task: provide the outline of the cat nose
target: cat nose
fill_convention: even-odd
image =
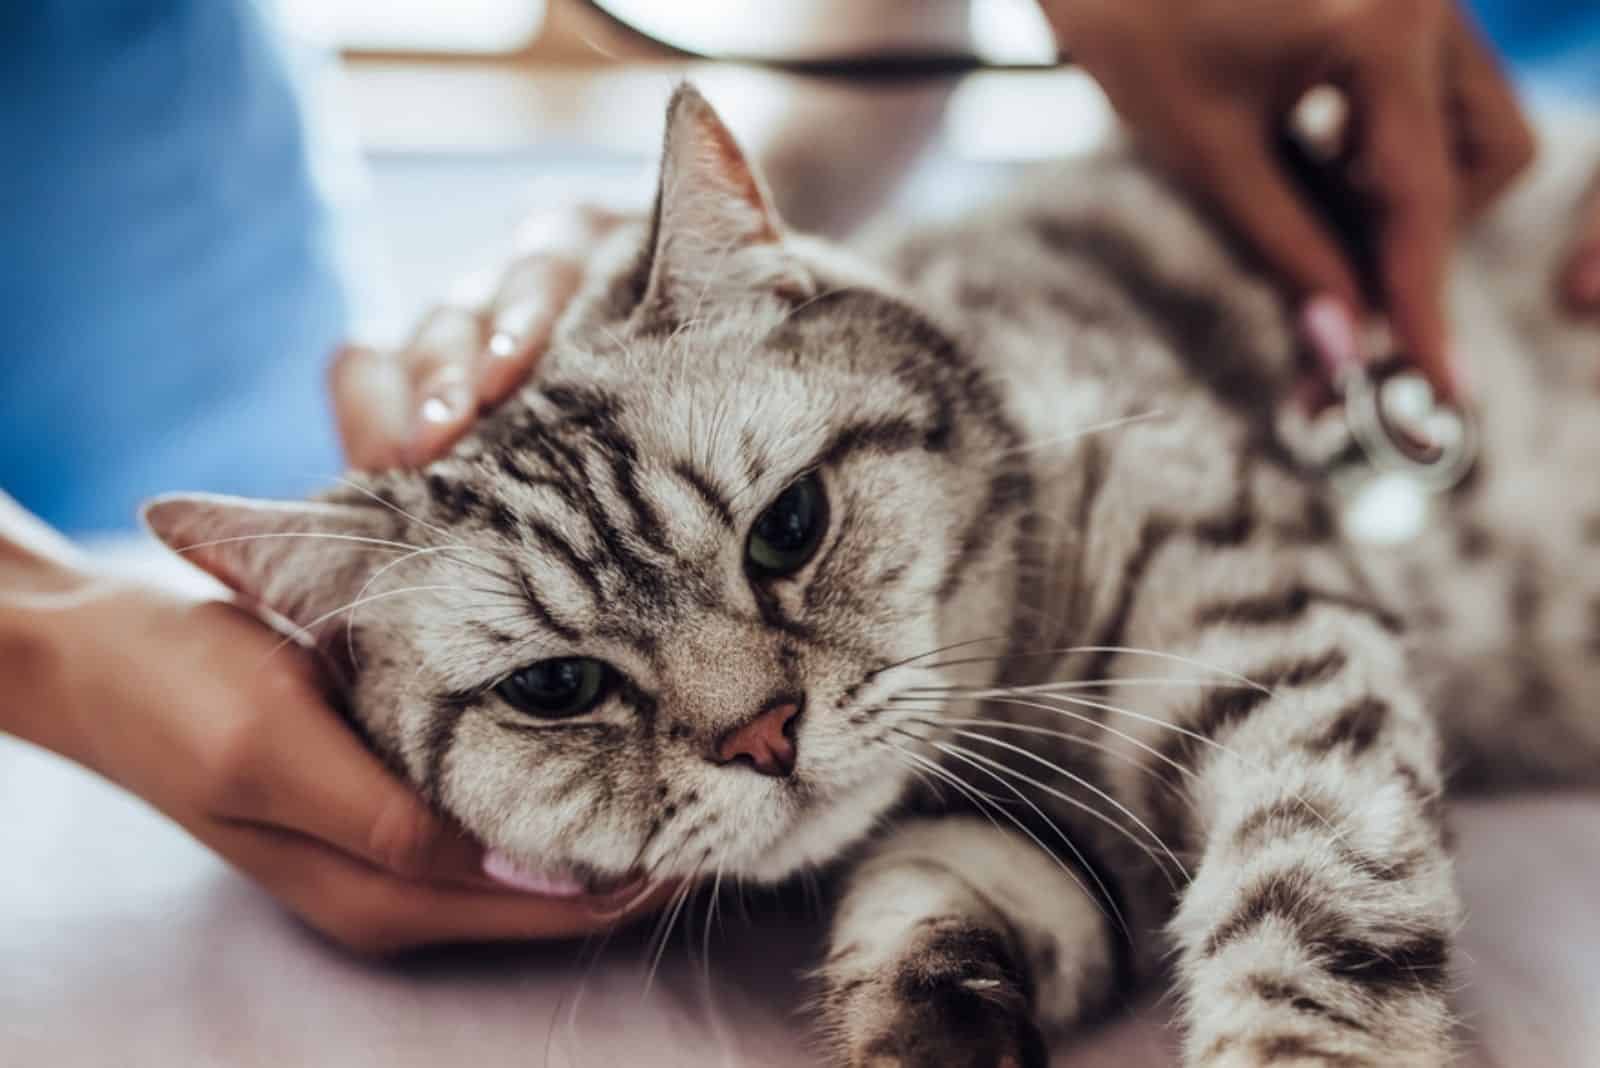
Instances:
[[[716,763],[724,765],[746,760],[755,771],[771,777],[786,777],[792,773],[796,761],[797,747],[794,739],[795,727],[801,712],[801,702],[785,696],[770,702],[750,721],[724,734],[717,743],[714,752]]]

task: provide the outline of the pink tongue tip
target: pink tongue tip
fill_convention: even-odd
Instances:
[[[528,871],[497,850],[485,854],[482,871],[491,879],[510,888],[542,896],[556,898],[571,898],[581,896],[586,892],[585,885],[570,873],[561,871]]]

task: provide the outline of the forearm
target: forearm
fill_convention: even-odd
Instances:
[[[0,492],[0,732],[11,733],[62,753],[67,747],[69,722],[52,696],[61,673],[61,647],[56,624],[63,608],[80,596],[88,583],[77,552],[66,540]]]

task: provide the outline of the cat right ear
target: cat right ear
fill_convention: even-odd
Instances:
[[[672,326],[716,303],[727,292],[743,297],[758,291],[772,291],[794,301],[812,294],[815,282],[783,245],[783,227],[763,182],[715,111],[694,86],[684,83],[674,93],[668,107],[658,190],[649,240],[647,271],[639,315]]]
[[[315,640],[382,562],[390,558],[394,517],[387,509],[306,502],[277,502],[208,494],[174,494],[150,500],[142,509],[142,519],[154,535],[183,558],[223,582],[249,602],[264,607],[307,630]]]

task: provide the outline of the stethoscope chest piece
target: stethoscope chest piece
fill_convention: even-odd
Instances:
[[[1379,471],[1404,473],[1435,493],[1442,493],[1459,484],[1470,472],[1476,460],[1479,443],[1478,427],[1469,413],[1439,401],[1427,379],[1396,360],[1350,373],[1341,384],[1344,420],[1350,435],[1370,464]]]

